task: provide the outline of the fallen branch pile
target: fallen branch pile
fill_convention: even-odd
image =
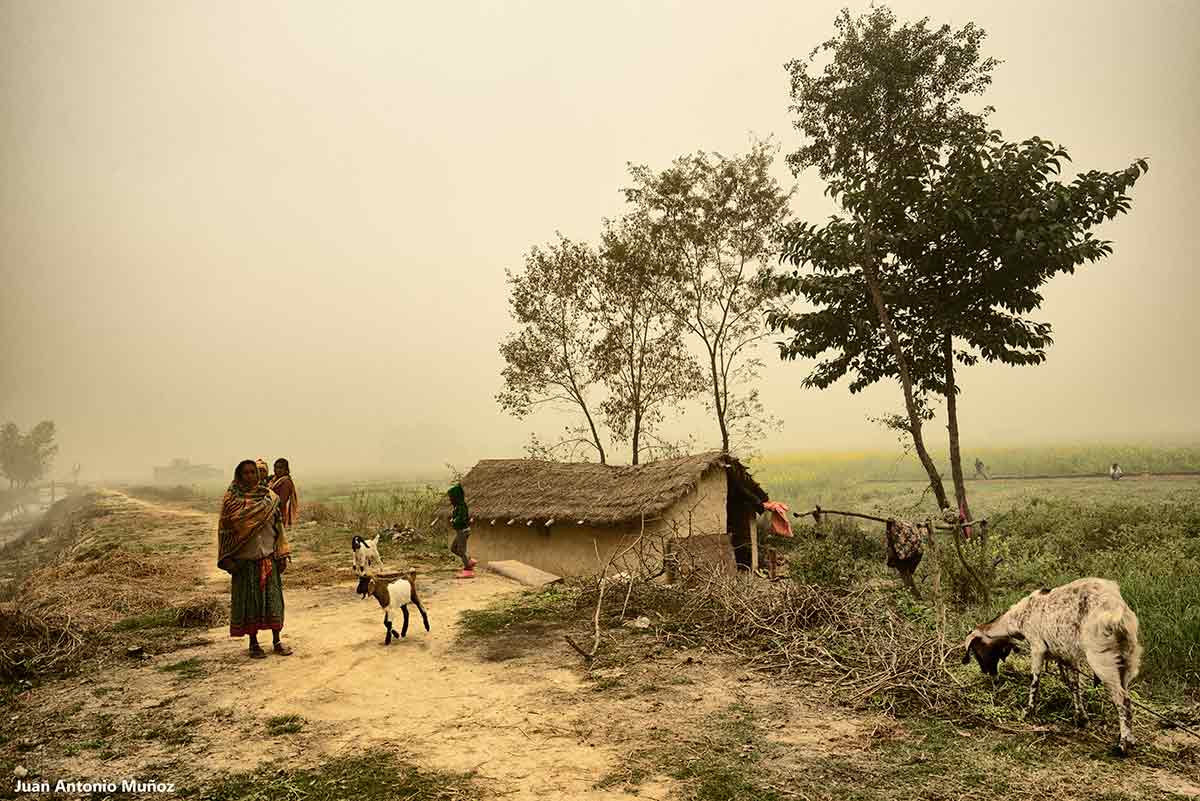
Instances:
[[[627,615],[650,615],[660,636],[669,641],[713,647],[741,656],[755,668],[778,675],[819,679],[830,684],[836,697],[855,706],[868,702],[894,713],[947,709],[959,699],[959,682],[945,666],[952,650],[931,624],[906,618],[896,610],[895,599],[870,586],[839,591],[792,582],[765,583],[722,574],[693,577],[686,585],[673,588],[635,581],[628,593]],[[597,604],[597,589],[580,599],[580,606],[597,605],[601,618],[615,622],[625,593],[614,593]]]

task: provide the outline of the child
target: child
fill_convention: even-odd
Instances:
[[[474,578],[473,568],[477,563],[475,559],[470,559],[467,554],[467,542],[470,532],[470,521],[469,512],[465,499],[465,493],[461,484],[457,483],[446,492],[452,504],[452,513],[449,519],[451,526],[455,529],[456,534],[450,550],[462,560],[463,569],[458,578]]]

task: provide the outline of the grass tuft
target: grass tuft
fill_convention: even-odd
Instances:
[[[184,790],[179,797],[199,801],[244,801],[248,799],[298,798],[307,801],[393,801],[398,798],[407,801],[467,801],[483,796],[468,774],[421,769],[405,762],[392,753],[375,751],[368,755],[359,755],[333,760],[311,769],[281,770],[271,773],[260,770],[230,775],[203,787]]]
[[[267,721],[266,728],[269,735],[274,736],[288,735],[300,732],[303,728],[306,721],[303,717],[295,714],[275,716]]]

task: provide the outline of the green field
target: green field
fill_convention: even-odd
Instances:
[[[1116,482],[1104,477],[972,480],[966,485],[973,516],[988,519],[991,541],[987,557],[968,544],[967,553],[977,567],[1002,558],[995,570],[992,602],[986,605],[947,548],[942,554],[943,575],[948,576],[952,623],[965,635],[974,621],[984,621],[1028,591],[1092,575],[1115,580],[1139,618],[1144,651],[1141,685],[1145,691],[1200,698],[1200,476],[1143,476],[1141,472],[1187,472],[1200,467],[1200,449],[1111,448],[1088,446],[1075,449],[1039,449],[979,452],[993,474],[1067,475],[1100,471],[1109,461],[1120,461],[1128,476]],[[772,497],[803,513],[815,506],[918,521],[936,513],[936,505],[920,479],[920,467],[912,457],[853,453],[764,458],[752,464],[755,476]],[[808,521],[799,522],[793,555],[793,576],[803,580],[833,582],[865,580],[890,575],[883,563],[883,525],[833,520],[818,530]],[[917,571],[918,583],[928,598],[933,566],[928,558]],[[947,492],[954,492],[947,474]]]

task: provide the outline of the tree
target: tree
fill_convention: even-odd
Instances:
[[[18,464],[21,438],[19,429],[15,423],[7,422],[0,431],[0,471],[9,481],[11,490],[16,482],[16,476],[19,472]]]
[[[677,158],[669,168],[657,173],[642,165],[630,165],[632,184],[624,192],[636,215],[645,220],[660,256],[658,265],[666,281],[655,284],[655,298],[701,346],[708,404],[717,421],[723,450],[729,452],[734,436],[743,442],[760,436],[764,416],[757,389],[752,387],[762,363],[753,357],[754,347],[766,334],[762,321],[764,285],[761,279],[778,253],[779,237],[788,214],[788,193],[769,175],[776,148],[760,141],[742,156],[728,158],[719,154],[698,153]]]
[[[890,352],[903,391],[910,435],[941,509],[950,506],[941,479],[924,443],[922,411],[903,337],[884,291],[901,292],[904,283],[896,274],[903,268],[886,252],[887,224],[905,216],[904,212],[923,191],[922,180],[950,147],[979,134],[990,108],[974,114],[962,107],[964,98],[984,91],[997,60],[980,58],[983,31],[970,23],[956,32],[948,26],[930,29],[927,19],[897,27],[894,13],[882,6],[856,19],[844,10],[835,21],[838,34],[812,51],[808,59],[789,62],[796,125],[808,142],[786,159],[795,173],[814,166],[846,214],[834,217],[825,229],[800,223],[788,233],[787,255],[795,263],[809,263],[832,277],[845,273],[851,264],[859,276]],[[817,250],[837,256],[834,261],[814,262],[808,255]],[[852,291],[852,283],[828,287],[835,292]],[[818,69],[817,57],[831,57],[823,69]]]
[[[1040,286],[1052,277],[1109,254],[1111,245],[1092,236],[1089,229],[1129,209],[1128,191],[1147,167],[1144,159],[1117,173],[1088,172],[1068,184],[1057,179],[1067,151],[1039,138],[1013,145],[982,126],[983,116],[946,112],[952,102],[930,114],[918,107],[911,126],[930,129],[922,146],[910,148],[902,143],[921,137],[905,129],[900,149],[889,151],[874,130],[899,113],[878,114],[871,101],[892,79],[882,65],[863,69],[860,47],[869,40],[875,56],[900,59],[905,92],[915,104],[929,102],[929,87],[957,85],[943,73],[951,64],[959,77],[956,91],[982,89],[994,60],[979,61],[978,42],[983,33],[969,25],[956,35],[944,27],[930,41],[923,22],[896,30],[890,12],[878,10],[856,22],[842,16],[843,39],[835,48],[834,65],[847,61],[841,84],[820,84],[806,100],[821,97],[835,108],[830,118],[843,127],[823,128],[829,120],[805,116],[803,129],[826,135],[823,147],[848,148],[842,135],[861,119],[876,120],[855,134],[867,142],[862,152],[886,154],[889,165],[911,159],[903,169],[870,168],[870,160],[840,162],[811,145],[796,162],[829,167],[830,187],[850,213],[819,227],[801,222],[789,231],[786,256],[795,266],[811,265],[814,274],[782,276],[775,285],[785,295],[805,297],[817,310],[800,315],[778,308],[768,318],[773,329],[792,332],[792,341],[780,344],[783,358],[833,356],[818,364],[805,383],[824,387],[850,373],[852,393],[885,377],[899,378],[905,393],[906,424],[942,509],[950,505],[921,438],[921,423],[930,418],[926,399],[937,394],[946,400],[952,475],[959,509],[969,516],[958,431],[956,364],[971,365],[981,359],[1017,365],[1041,363],[1051,340],[1049,325],[1026,317],[1041,304]],[[833,87],[868,107],[858,113]],[[864,323],[871,306],[883,329]],[[945,52],[940,61],[908,55]],[[799,65],[802,91],[813,82]],[[801,107],[810,116],[817,107],[814,101]],[[922,79],[912,78],[922,70],[931,71]]]
[[[496,398],[503,409],[521,419],[538,406],[558,404],[577,410],[583,417],[582,425],[571,430],[569,439],[551,446],[535,442],[540,454],[559,447],[585,443],[595,451],[601,464],[606,462],[606,452],[588,396],[603,379],[603,366],[598,354],[601,332],[598,326],[598,257],[591,247],[559,236],[557,242],[529,250],[523,273],[506,272],[510,288],[509,308],[520,329],[503,340],[499,349],[506,363],[502,373],[505,386]]]
[[[22,488],[42,478],[48,469],[58,448],[54,441],[56,434],[55,424],[51,421],[41,421],[27,434],[21,434],[18,427],[10,421],[0,431],[0,461],[4,474],[10,480],[10,488],[15,484]]]
[[[1081,173],[1068,183],[1059,179],[1063,163],[1071,160],[1066,148],[1036,137],[1017,144],[1006,142],[995,130],[984,141],[953,152],[944,167],[930,171],[921,201],[896,228],[899,234],[889,246],[903,262],[913,264],[913,294],[923,305],[920,315],[934,329],[943,363],[939,378],[946,401],[951,469],[959,508],[969,516],[961,454],[957,409],[956,362],[967,367],[982,360],[1020,366],[1041,364],[1052,341],[1051,324],[1027,318],[1042,302],[1041,287],[1052,278],[1112,254],[1111,242],[1094,237],[1091,229],[1131,209],[1130,189],[1149,168],[1144,158],[1119,171]]]
[[[668,408],[676,407],[703,388],[704,377],[695,358],[687,350],[682,322],[658,301],[672,292],[667,272],[660,267],[661,256],[647,220],[635,213],[615,222],[607,221],[602,239],[599,280],[601,322],[604,333],[597,350],[609,394],[600,407],[609,430],[616,436],[629,441],[634,466],[643,453],[663,454],[672,448],[656,434]]]

